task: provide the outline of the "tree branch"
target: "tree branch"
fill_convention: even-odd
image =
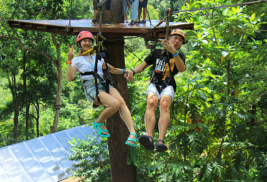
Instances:
[[[212,21],[212,25],[213,37],[214,35],[216,45],[218,46],[218,44],[217,39],[215,34],[214,25]],[[212,19],[213,21],[213,16],[214,10],[212,10]]]
[[[237,44],[240,45],[243,39],[244,34],[242,34],[240,40],[241,41]]]
[[[223,69],[225,68],[221,66],[220,66],[216,60],[208,55],[209,54],[205,54],[207,57],[214,61],[217,66]]]
[[[42,55],[52,62],[52,64],[56,65],[56,63],[54,59],[45,53],[41,51],[33,49],[30,48],[25,46],[25,47],[22,48],[22,50],[26,50],[32,52],[37,53]]]
[[[223,141],[224,143],[224,138],[223,138],[220,145],[218,153],[216,157],[216,158],[221,159],[222,147]]]

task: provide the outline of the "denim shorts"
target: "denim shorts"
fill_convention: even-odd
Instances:
[[[94,79],[90,79],[92,80],[88,80],[83,83],[83,87],[85,95],[87,99],[90,103],[91,104],[93,105],[94,100],[96,96],[96,92],[95,83]],[[105,87],[101,84],[99,80],[98,81],[98,89],[99,93],[101,91],[107,92],[106,91]],[[109,89],[110,88],[113,86],[109,85]]]

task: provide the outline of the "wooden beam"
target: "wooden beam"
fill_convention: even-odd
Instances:
[[[91,20],[85,20],[28,20],[8,20],[8,23],[11,28],[18,28],[28,30],[55,33],[65,35],[77,35],[81,31],[86,30],[91,32],[96,36],[99,31],[99,24],[93,25],[91,24]],[[156,39],[160,37],[165,30],[165,22],[161,23],[158,27],[154,28],[161,21],[157,20],[151,20],[151,25],[149,20],[144,24],[135,24],[134,26],[130,26],[126,23],[119,23],[112,26],[103,26],[101,31],[104,36],[141,36],[147,39]],[[176,22],[170,22],[169,26],[171,30],[175,28],[186,29],[194,29],[194,23]],[[71,21],[71,27],[69,24]]]

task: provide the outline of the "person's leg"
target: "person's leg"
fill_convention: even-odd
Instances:
[[[95,21],[98,13],[98,10],[94,10],[94,18],[93,18]]]
[[[110,95],[118,101],[120,106],[119,109],[120,115],[122,119],[125,123],[128,128],[128,129],[130,132],[131,133],[136,133],[136,131],[135,131],[131,115],[130,111],[121,95],[120,94],[116,89],[112,87],[111,89],[110,87]],[[137,138],[133,135],[130,135],[130,138],[135,139]],[[133,144],[135,144],[131,141],[128,141]]]
[[[136,22],[140,22],[141,15],[142,11],[142,7],[138,7],[138,21]]]
[[[170,116],[169,109],[172,103],[172,97],[168,95],[163,95],[161,99],[160,100],[160,116],[158,124],[159,130],[159,136],[158,140],[164,140],[165,136],[166,133],[170,122]]]
[[[120,106],[120,105],[119,101],[109,94],[105,92],[101,91],[99,93],[99,98],[102,104],[106,106],[99,117],[96,121],[98,123],[102,123],[111,116],[119,110]],[[94,104],[99,105],[101,104],[97,101],[97,97],[96,99],[95,97]],[[99,127],[102,129],[106,129],[105,125]],[[105,132],[104,132],[101,134],[109,134]]]
[[[132,22],[136,21],[138,17],[137,14],[139,4],[139,0],[136,0],[132,3],[131,8],[131,13],[130,17],[131,21]]]
[[[110,16],[111,4],[111,0],[107,0],[105,4],[106,6],[106,23],[107,21],[106,25],[110,25],[113,23],[110,23]]]
[[[147,10],[148,9],[144,7],[143,10],[143,20],[146,21]]]
[[[106,20],[109,21],[110,21],[110,11],[106,10]]]
[[[124,19],[127,21],[125,22],[129,22],[127,20],[127,0],[123,0],[123,5]]]
[[[99,0],[93,1],[94,3],[94,16],[93,20],[97,21],[96,20],[96,19],[98,12],[97,5],[99,2]]]
[[[152,136],[153,135],[153,131],[156,123],[155,111],[157,107],[158,103],[158,98],[157,94],[151,92],[147,94],[147,108],[145,114],[145,121],[146,131],[148,136]]]
[[[131,132],[135,133],[135,131],[131,115],[130,111],[121,95],[120,94],[116,89],[112,87],[111,89],[110,87],[110,95],[116,99],[120,104],[119,110],[120,114],[120,115],[122,119],[125,123],[129,130]]]

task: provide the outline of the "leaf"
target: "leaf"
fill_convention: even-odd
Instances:
[[[134,147],[130,147],[130,152],[132,161],[134,165],[138,167],[137,162],[137,155],[136,148]]]
[[[223,56],[221,56],[221,61],[222,63],[225,57]]]
[[[223,10],[223,13],[221,13],[225,16],[228,16],[229,14],[229,9],[227,9]]]
[[[129,147],[127,153],[127,165],[131,165],[132,161],[130,149],[132,147]]]

